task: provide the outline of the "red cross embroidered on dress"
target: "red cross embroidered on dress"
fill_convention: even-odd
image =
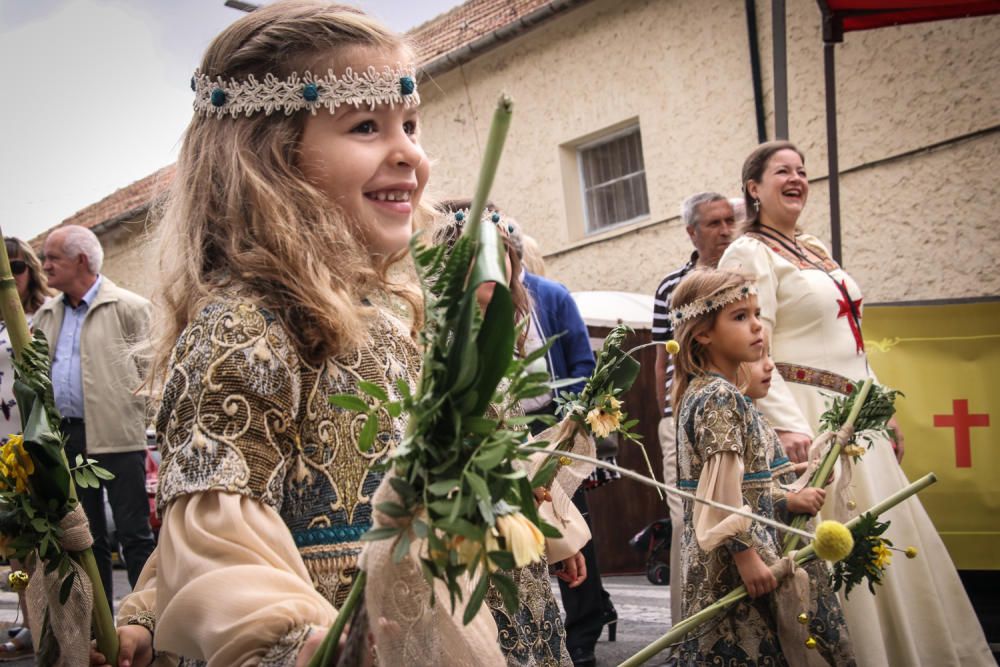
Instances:
[[[837,301],[840,308],[837,316],[838,318],[846,316],[856,343],[856,352],[860,355],[864,350],[864,341],[857,320],[854,316],[854,312],[860,314],[862,298],[848,302],[849,294],[846,284],[846,279],[839,282],[844,298]]]

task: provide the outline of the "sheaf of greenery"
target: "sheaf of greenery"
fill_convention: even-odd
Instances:
[[[843,587],[847,598],[854,587],[866,581],[870,592],[875,593],[874,585],[881,585],[888,559],[880,565],[878,555],[880,547],[888,548],[892,546],[892,542],[882,536],[889,527],[890,522],[880,522],[877,516],[867,513],[860,517],[858,523],[851,528],[854,541],[854,546],[849,556],[833,565],[831,579],[834,591],[838,591]]]
[[[401,502],[379,504],[376,509],[401,522],[399,526],[369,530],[363,540],[394,539],[393,557],[398,561],[407,554],[413,539],[426,539],[426,550],[420,555],[420,567],[429,584],[436,578],[446,583],[452,606],[464,596],[459,579],[486,566],[489,575],[482,577],[467,601],[465,622],[469,622],[483,602],[489,581],[495,585],[511,610],[516,608],[516,591],[510,578],[496,570],[513,567],[513,556],[499,536],[500,549],[487,550],[487,532],[494,529],[497,515],[520,511],[547,536],[559,536],[558,531],[538,518],[532,489],[534,481],[513,462],[527,457],[517,449],[527,438],[528,417],[508,414],[502,407],[550,391],[548,374],[527,372],[528,365],[544,355],[550,344],[522,359],[514,359],[515,326],[513,305],[507,283],[499,238],[493,224],[481,224],[477,239],[463,234],[452,248],[423,246],[417,237],[410,246],[424,293],[423,368],[416,388],[400,380],[395,387],[401,400],[391,401],[383,388],[367,383],[358,384],[363,396],[337,395],[329,399],[334,405],[366,415],[358,443],[362,450],[370,449],[376,436],[378,412],[383,411],[392,417],[407,414],[407,433],[387,463],[395,469],[391,484]],[[496,283],[492,300],[483,314],[475,297],[476,286],[489,280]],[[461,560],[458,547],[466,540],[477,546],[473,556]]]
[[[46,573],[57,571],[63,579],[60,585],[60,600],[65,602],[75,575],[70,568],[70,555],[59,545],[63,534],[59,522],[78,505],[70,492],[70,474],[78,486],[98,488],[100,480],[112,479],[113,475],[90,460],[78,456],[73,467],[67,469],[62,458],[63,439],[55,425],[59,419],[54,403],[50,373],[48,345],[43,335],[37,331],[30,344],[15,361],[14,391],[23,426],[23,447],[30,460],[8,461],[23,470],[32,469],[20,489],[13,465],[4,465],[0,473],[0,533],[5,539],[4,547],[8,555],[23,562],[35,551],[44,563]]]

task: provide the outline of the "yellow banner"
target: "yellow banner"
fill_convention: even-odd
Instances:
[[[905,438],[904,470],[912,480],[933,471],[940,481],[919,495],[959,569],[1000,569],[1000,450],[997,436],[1000,425],[1000,302],[921,306],[872,306],[864,308],[864,338],[870,361],[880,383],[901,390],[906,396],[897,401],[898,416]]]

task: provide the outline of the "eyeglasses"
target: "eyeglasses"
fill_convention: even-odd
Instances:
[[[11,270],[13,275],[19,275],[25,272],[28,268],[26,262],[22,260],[11,260],[10,263]]]

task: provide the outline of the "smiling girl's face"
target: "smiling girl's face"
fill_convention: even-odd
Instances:
[[[306,119],[299,148],[298,165],[306,179],[362,226],[365,243],[372,254],[389,255],[404,248],[413,233],[413,215],[428,179],[430,168],[428,159],[418,140],[418,111],[412,106],[382,104],[372,109],[344,104],[332,114],[322,111]],[[399,53],[386,54],[374,48],[357,48],[346,62],[357,71],[363,71],[369,64],[380,70],[384,66],[392,67],[404,57]]]

